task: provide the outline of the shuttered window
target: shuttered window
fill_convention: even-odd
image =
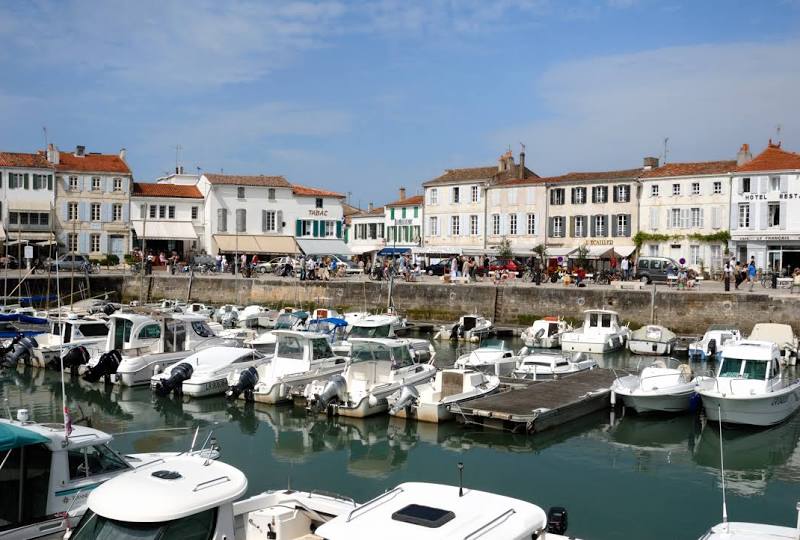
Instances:
[[[246,209],[236,209],[236,232],[241,233],[246,232]]]

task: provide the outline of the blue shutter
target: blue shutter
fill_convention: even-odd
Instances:
[[[336,224],[336,237],[338,238],[342,238],[342,223],[341,221],[337,221]]]
[[[88,217],[88,203],[84,201],[80,201],[78,207],[79,205],[79,220],[84,222],[89,220]]]
[[[123,223],[128,223],[129,221],[129,204],[123,203],[122,206],[122,219]]]
[[[68,205],[67,201],[62,201],[62,206],[61,221],[66,221],[69,219],[68,212]]]
[[[100,221],[104,223],[110,221],[109,214],[110,205],[107,203],[101,203],[101,206]]]
[[[89,237],[88,233],[84,232],[80,232],[78,240],[78,253],[88,253],[89,249]]]
[[[83,178],[83,191],[90,191],[91,189],[91,176],[87,176]],[[81,183],[79,178],[79,184]]]

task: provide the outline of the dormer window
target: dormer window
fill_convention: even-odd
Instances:
[[[240,199],[245,199],[245,188],[243,187],[237,187],[237,198]]]

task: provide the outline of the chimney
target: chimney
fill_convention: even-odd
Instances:
[[[645,157],[643,160],[643,170],[651,170],[659,167],[659,159],[656,157]]]
[[[503,172],[505,169],[505,157],[506,156],[502,155],[498,158],[498,172]]]
[[[401,201],[405,200],[406,196],[406,188],[404,187],[400,187],[399,190],[399,200]]]
[[[57,148],[53,143],[49,143],[47,150],[47,161],[54,165],[58,165],[60,160],[60,156],[59,152]]]
[[[368,212],[372,212],[374,208],[374,206],[372,202],[369,202],[368,205]]]
[[[82,157],[85,155],[85,146],[81,145],[77,145],[76,147],[75,156]]]
[[[772,139],[770,138],[768,143],[768,147],[773,148],[779,148],[781,147],[781,143],[779,140],[777,143],[773,143]]]
[[[124,163],[126,160],[127,154],[127,150],[124,148],[122,148],[119,153],[119,157]]]
[[[525,153],[526,152],[522,151],[521,151],[519,155],[519,170],[520,172],[518,176],[523,179],[526,178],[525,154]]]
[[[752,160],[752,154],[749,148],[749,144],[743,143],[741,147],[737,154],[737,166],[740,166]]]

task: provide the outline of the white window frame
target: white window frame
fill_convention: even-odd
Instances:
[[[721,194],[722,192],[722,182],[720,181],[714,181],[713,184],[713,193],[716,194]]]
[[[491,218],[492,220],[492,235],[497,236],[501,234],[500,219],[500,215],[498,214],[492,214]]]
[[[617,236],[630,236],[630,230],[628,226],[628,215],[624,214],[617,214]]]
[[[670,208],[670,215],[669,228],[680,228],[681,220],[681,208]]]
[[[451,203],[456,204],[460,204],[461,199],[460,186],[453,186],[451,189]]]
[[[575,216],[574,220],[574,224],[575,230],[574,232],[576,237],[586,237],[586,216]]]
[[[268,200],[272,201],[276,200],[276,192],[275,188],[268,188],[267,193],[268,191]]]
[[[69,176],[68,179],[69,186],[68,190],[72,192],[76,192],[80,191],[79,184],[79,177],[77,176]]]
[[[625,203],[630,202],[630,186],[626,184],[621,184],[614,187],[617,192],[617,202]]]
[[[96,176],[91,178],[91,190],[94,191],[99,191],[103,190],[101,185],[102,181],[101,177]]]
[[[432,236],[439,236],[439,229],[438,216],[430,216],[429,219],[429,230],[430,228],[429,234]]]
[[[451,236],[460,236],[460,216],[455,215],[450,217],[450,223],[451,229],[450,227]]]
[[[470,235],[475,236],[479,235],[479,229],[478,216],[476,215],[470,215]]]
[[[536,222],[535,213],[528,213],[526,216],[527,231],[527,235],[533,236],[537,233],[535,228]]]
[[[703,217],[703,212],[701,208],[690,208],[691,217],[690,224],[691,228],[704,228]]]
[[[199,219],[199,207],[197,206],[192,206],[191,209],[191,220],[195,220]]]
[[[480,199],[480,195],[479,186],[475,185],[471,186],[471,202],[474,203],[478,203]]]
[[[101,251],[100,240],[102,235],[94,233],[90,235],[90,252],[94,253],[98,253]]]
[[[782,217],[780,214],[780,202],[767,202],[767,228],[776,228],[780,227],[780,221]],[[779,219],[775,220],[775,216],[776,212]]]
[[[693,182],[691,185],[691,194],[694,195],[700,195],[700,183],[698,182]]]
[[[113,191],[117,192],[121,192],[122,190],[122,178],[118,177],[114,177],[116,178],[113,178]]]
[[[112,221],[117,222],[122,222],[122,204],[118,203],[112,204]]]
[[[67,233],[67,250],[73,253],[77,252],[78,248],[78,233]]]
[[[429,191],[429,204],[432,205],[437,205],[438,203],[438,189],[436,188],[431,188]]]
[[[554,238],[556,237],[561,238],[565,237],[565,216],[554,216],[553,219],[552,233]]]
[[[516,213],[512,213],[508,215],[509,221],[509,235],[518,235],[518,224],[517,222],[518,218]]]
[[[769,176],[769,187],[771,192],[780,192],[780,182],[781,178],[779,175]]]
[[[607,216],[603,214],[599,214],[594,216],[595,224],[594,231],[595,229],[595,237],[600,237],[607,236]]]
[[[78,221],[79,217],[79,202],[67,202],[67,221]]]
[[[749,228],[752,217],[750,214],[750,207],[749,203],[740,203],[738,209],[738,228]]]
[[[277,231],[277,212],[269,209],[266,213],[266,232],[273,232]]]
[[[672,195],[675,196],[680,196],[681,194],[681,184],[679,183],[673,183],[672,186]]]
[[[700,245],[689,245],[689,263],[692,265],[699,265],[701,257],[700,254]]]
[[[90,210],[90,221],[97,222],[101,221],[102,215],[102,208],[100,203],[91,203]]]
[[[576,197],[575,198],[575,204],[585,204],[586,202],[586,188],[584,187],[576,187],[575,190]]]
[[[650,196],[653,197],[658,197],[659,195],[659,185],[657,184],[652,184],[651,187],[651,192]]]

